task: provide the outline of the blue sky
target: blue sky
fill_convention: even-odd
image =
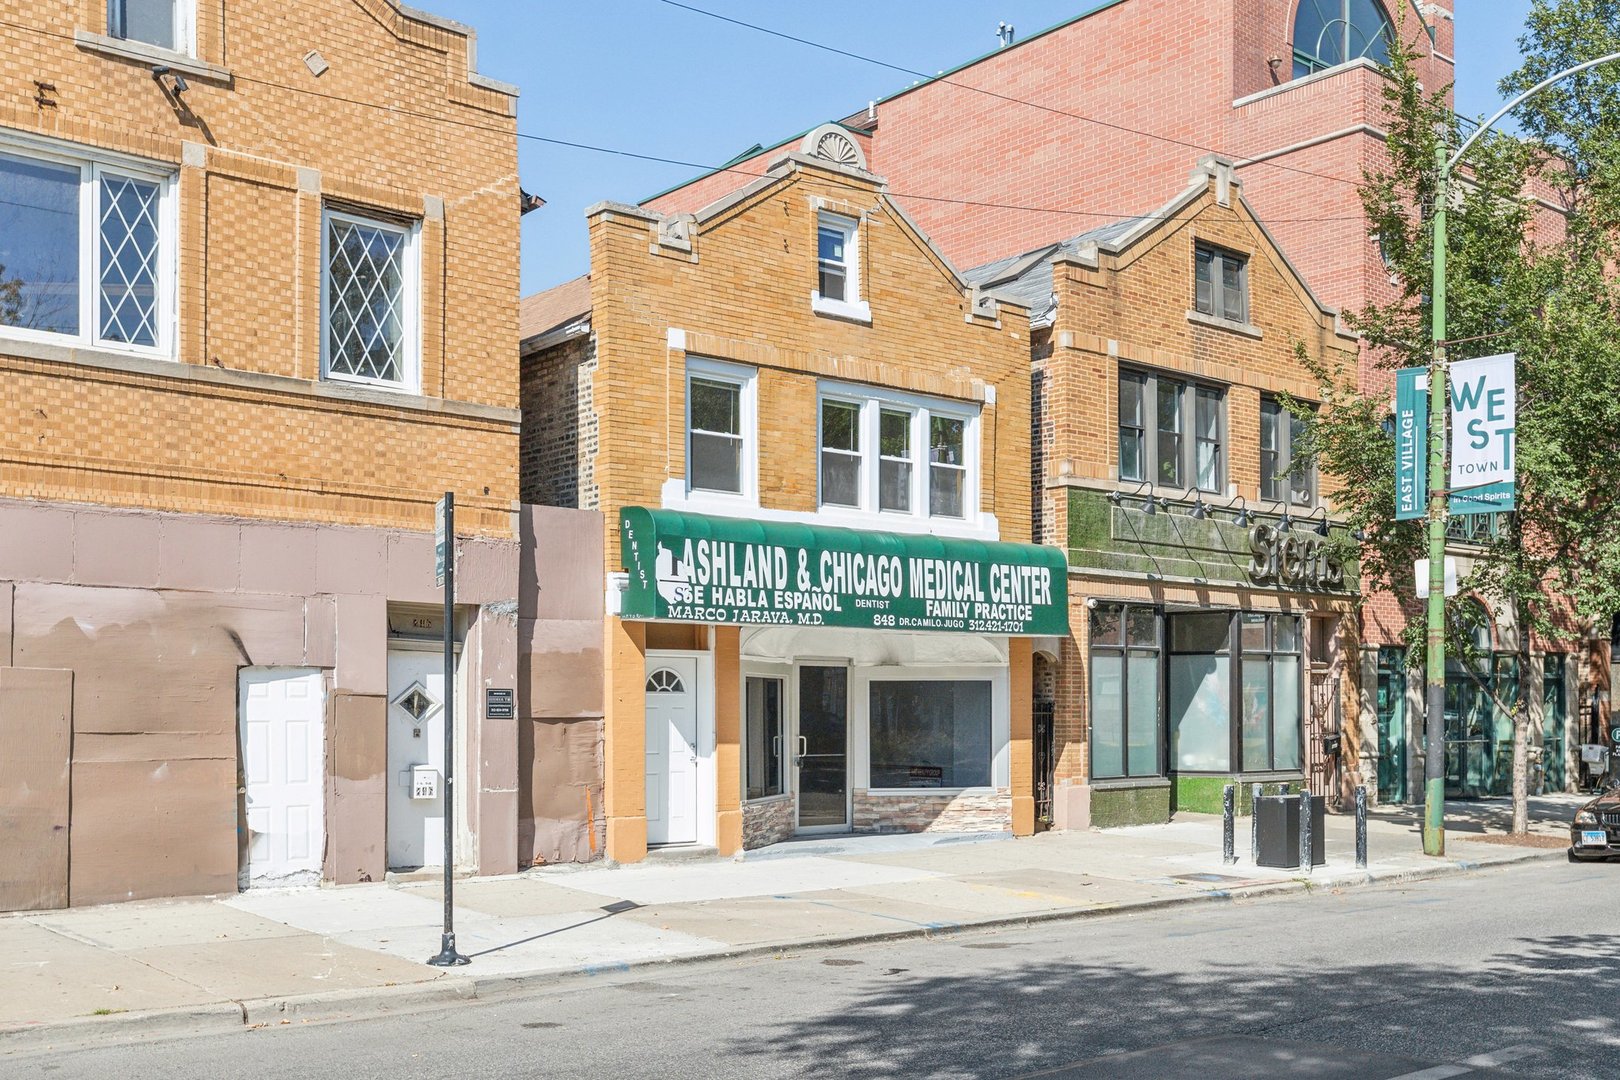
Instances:
[[[851,112],[912,82],[912,76],[723,23],[655,0],[598,0],[594,4],[555,0],[412,0],[419,5],[478,28],[479,67],[485,74],[521,85],[518,130],[527,134],[716,166],[756,142],[768,142]],[[1093,0],[909,0],[686,0],[696,6],[923,72],[945,70],[994,48],[997,21],[1014,23],[1020,39],[1096,5]],[[548,205],[524,218],[522,291],[529,294],[585,272],[588,264],[583,209],[602,198],[634,202],[690,177],[694,169],[520,139],[523,186],[547,198]],[[1489,113],[1500,105],[1495,83],[1518,63],[1517,41],[1530,0],[1453,0],[1458,12],[1458,108],[1465,114]]]

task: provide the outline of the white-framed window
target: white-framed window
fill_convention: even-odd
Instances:
[[[811,295],[812,309],[816,312],[870,323],[870,307],[862,297],[859,253],[860,223],[857,219],[822,211],[817,214],[817,284]]]
[[[325,378],[412,391],[420,390],[420,293],[416,227],[330,209],[323,213],[322,250],[322,368]]]
[[[879,414],[879,447],[878,510],[911,514],[913,505],[914,445],[915,416],[910,410],[880,405]]]
[[[753,499],[757,472],[757,446],[755,436],[755,373],[753,369],[700,358],[688,358],[686,388],[687,491]]]
[[[107,0],[108,33],[110,37],[147,44],[173,52],[194,55],[194,35],[195,7],[194,0]]]
[[[821,503],[825,505],[859,508],[861,504],[863,461],[861,430],[861,405],[857,402],[823,398],[820,403],[821,424],[820,479]]]
[[[975,406],[889,391],[836,384],[822,384],[819,395],[820,431],[818,443],[820,507],[924,518],[969,519],[977,516],[977,430],[979,409]]]
[[[153,167],[110,159],[71,147],[0,140],[0,335],[29,340],[75,344],[171,357],[175,347],[175,273],[177,217],[174,211],[174,174]]]

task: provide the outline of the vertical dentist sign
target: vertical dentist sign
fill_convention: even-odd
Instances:
[[[1451,423],[1450,488],[1449,508],[1453,514],[1475,514],[1512,510],[1515,504],[1516,406],[1516,377],[1514,353],[1453,362],[1450,366]]]

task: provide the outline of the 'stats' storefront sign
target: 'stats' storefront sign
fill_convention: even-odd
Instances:
[[[1028,544],[997,543],[748,520],[630,507],[621,511],[621,553],[630,580],[620,609],[623,617],[735,625],[774,624],[1022,635],[1067,634],[1067,564],[1060,549]]]

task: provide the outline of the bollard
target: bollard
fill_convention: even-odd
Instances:
[[[1232,866],[1237,860],[1235,853],[1235,801],[1236,788],[1234,784],[1226,784],[1223,790],[1223,864]]]
[[[1299,836],[1301,868],[1306,875],[1312,874],[1313,865],[1312,852],[1313,852],[1311,795],[1307,789],[1302,789],[1299,794],[1300,808],[1300,823]]]
[[[1251,861],[1258,866],[1260,848],[1258,813],[1258,799],[1262,796],[1263,790],[1262,784],[1252,784],[1251,801]]]
[[[1366,869],[1368,860],[1367,835],[1367,794],[1365,785],[1358,785],[1355,790],[1355,847],[1357,868]]]

